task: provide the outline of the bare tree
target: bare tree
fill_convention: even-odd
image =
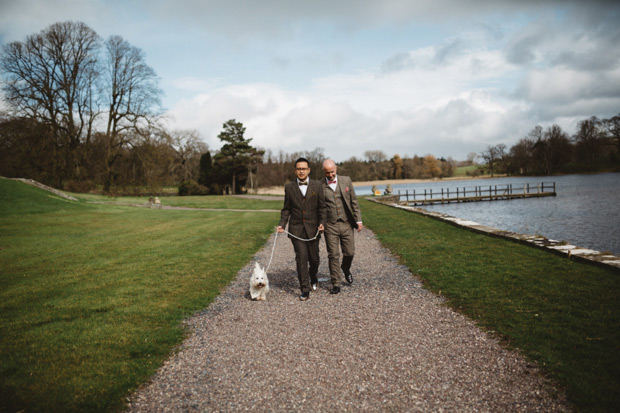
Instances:
[[[374,180],[378,179],[379,175],[379,169],[378,164],[383,162],[387,160],[387,155],[383,151],[379,150],[369,150],[364,152],[364,155],[369,163],[371,164],[372,179]]]
[[[131,136],[143,136],[145,133],[127,133],[131,131],[140,132],[141,129],[145,129],[154,122],[160,103],[161,90],[157,87],[158,79],[153,69],[146,65],[143,52],[130,44],[120,36],[111,36],[105,43],[106,58],[104,64],[103,93],[106,98],[107,110],[107,126],[106,131],[107,149],[105,165],[104,192],[109,192],[112,178],[112,169],[117,159],[122,155],[123,151],[131,142]]]
[[[200,138],[198,131],[194,130],[176,130],[169,133],[165,133],[168,143],[175,153],[173,163],[171,164],[172,172],[177,181],[197,180],[199,174],[200,158],[202,154],[208,151],[208,146]]]
[[[603,134],[600,127],[601,123],[597,117],[594,116],[588,119],[583,120],[578,123],[577,131],[574,137],[577,151],[576,154],[580,159],[585,159],[586,165],[590,166],[602,149],[603,139]]]
[[[616,147],[616,154],[620,154],[620,114],[616,115],[611,118],[602,120],[602,125],[604,129],[605,129],[609,136],[614,142]]]
[[[510,148],[508,170],[511,173],[526,174],[532,171],[532,162],[534,155],[534,141],[526,137],[521,139],[518,143]]]
[[[456,161],[455,161],[450,157],[446,159],[442,157],[440,160],[441,173],[441,177],[449,177],[453,175],[455,167],[456,167]]]
[[[479,154],[475,152],[470,152],[467,156],[467,161],[468,165],[472,165],[476,164],[476,159],[479,158]]]
[[[550,175],[559,167],[566,163],[571,157],[571,145],[567,133],[562,130],[560,126],[556,125],[552,125],[543,132],[541,127],[537,126],[530,134],[537,139],[533,147],[534,152],[539,164],[539,168],[543,170],[545,174]]]
[[[3,86],[4,96],[13,114],[19,116],[34,119],[46,126],[47,132],[43,137],[53,142],[57,186],[62,187],[64,178],[78,177],[80,173],[80,165],[93,132],[93,123],[97,115],[95,81],[97,77],[97,54],[100,41],[99,36],[82,22],[64,22],[54,24],[37,34],[28,36],[24,42],[14,42],[4,46],[0,63],[5,79]]]
[[[367,161],[371,163],[375,163],[382,162],[388,159],[387,155],[383,151],[379,150],[368,150],[364,152],[364,157],[366,157]]]
[[[482,158],[486,161],[489,170],[492,176],[501,168],[501,164],[506,154],[506,146],[503,144],[499,144],[494,146],[487,146],[487,149],[481,153]]]

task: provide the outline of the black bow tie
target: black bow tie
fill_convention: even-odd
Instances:
[[[300,187],[301,186],[304,185],[308,185],[308,182],[306,181],[304,182],[299,182]]]

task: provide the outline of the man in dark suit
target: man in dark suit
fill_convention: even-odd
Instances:
[[[317,290],[317,274],[320,262],[319,253],[319,242],[320,236],[319,232],[324,230],[326,215],[323,189],[320,182],[309,178],[310,169],[308,160],[300,157],[295,163],[295,173],[298,179],[285,185],[285,194],[284,205],[281,211],[281,217],[277,231],[282,234],[287,223],[289,235],[295,251],[297,272],[301,291],[300,300],[305,301],[309,298],[310,289]],[[307,242],[303,240],[313,239]]]
[[[337,175],[337,167],[332,159],[324,160],[323,170],[326,179],[322,182],[327,214],[327,222],[325,228],[325,240],[328,253],[329,266],[332,285],[331,294],[339,294],[342,276],[341,271],[350,285],[354,280],[350,270],[355,252],[355,246],[354,229],[361,231],[363,227],[361,214],[352,182],[348,176]],[[342,264],[340,260],[340,249],[342,249]]]

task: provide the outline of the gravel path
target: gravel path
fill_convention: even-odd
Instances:
[[[266,303],[249,300],[248,282],[254,262],[247,265],[210,307],[187,321],[192,334],[147,384],[131,397],[129,411],[142,412],[219,411],[462,411],[570,411],[563,395],[544,380],[537,367],[527,362],[519,353],[504,349],[496,339],[483,332],[470,320],[446,307],[442,298],[423,289],[420,282],[380,245],[371,231],[365,228],[357,237],[357,254],[353,264],[354,283],[350,286],[344,283],[340,294],[330,296],[326,248],[321,240],[320,287],[307,302],[300,302],[291,241],[280,235],[268,275],[271,289]],[[254,258],[265,267],[268,263],[274,241],[273,237]]]

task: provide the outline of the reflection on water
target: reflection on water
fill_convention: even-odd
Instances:
[[[392,185],[394,192],[409,190],[452,188],[463,187],[529,183],[535,185],[542,182],[556,182],[557,197],[444,204],[425,206],[427,210],[440,212],[489,226],[524,234],[539,234],[551,239],[567,241],[578,246],[585,247],[620,255],[620,187],[620,173],[604,173],[606,174],[557,176],[547,177],[519,177],[458,181],[438,181],[426,183]],[[356,187],[356,192],[360,195],[371,195],[371,187]],[[377,186],[383,192],[386,185]]]

